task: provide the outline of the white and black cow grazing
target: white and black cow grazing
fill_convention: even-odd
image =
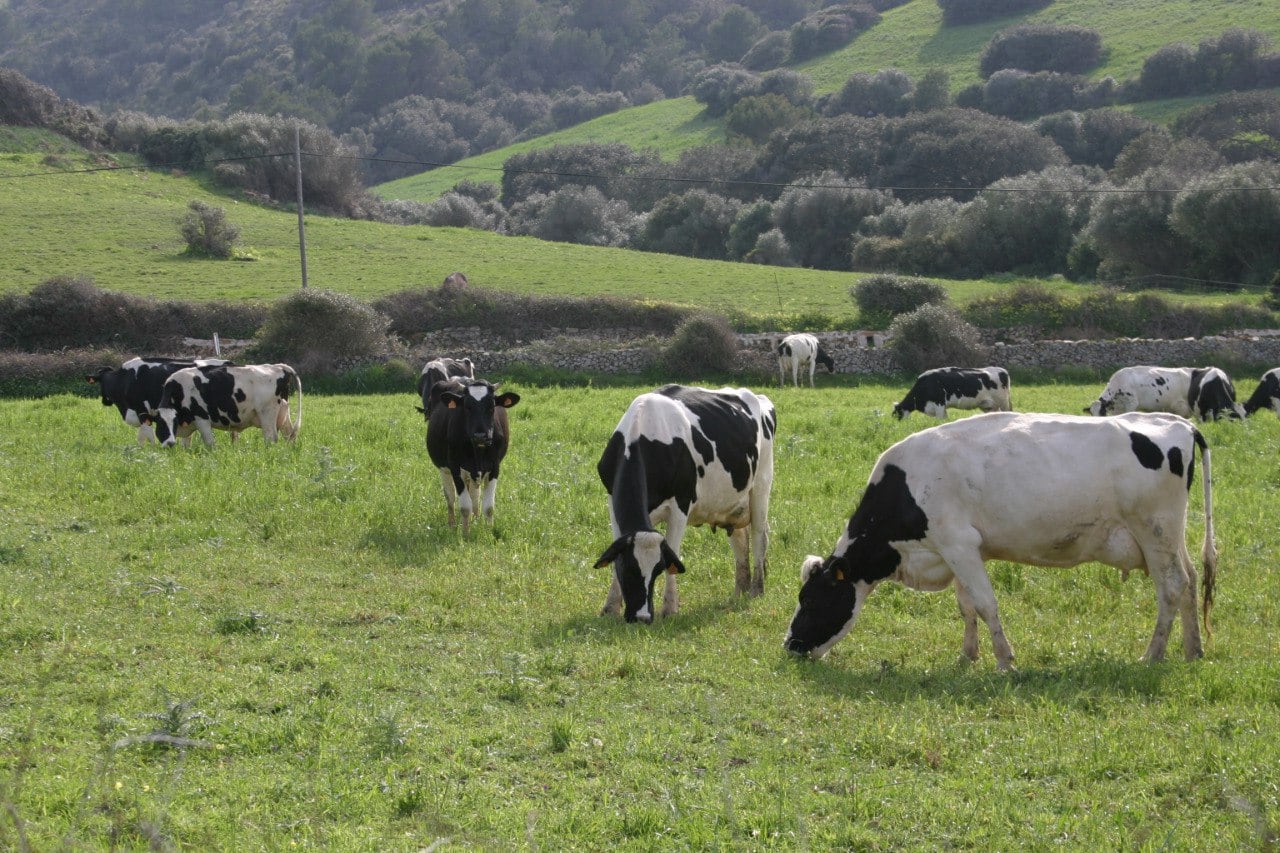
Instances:
[[[1133,366],[1117,370],[1111,377],[1104,391],[1085,411],[1095,417],[1134,411],[1167,412],[1189,418],[1196,417],[1203,421],[1222,417],[1243,418],[1246,410],[1236,402],[1235,389],[1229,376],[1217,367],[1190,368],[1186,367],[1174,368],[1146,366]]]
[[[785,379],[788,369],[793,377],[793,385],[798,386],[799,375],[807,369],[810,387],[814,387],[814,374],[819,363],[825,366],[829,372],[835,373],[835,360],[823,349],[816,335],[804,333],[797,333],[784,337],[777,349],[778,364],[780,373],[780,385],[785,385]]]
[[[177,371],[166,382],[155,422],[157,438],[168,448],[198,431],[207,447],[213,445],[213,429],[229,430],[233,438],[244,429],[255,426],[260,427],[267,444],[273,443],[279,434],[292,441],[300,431],[302,419],[302,387],[297,373],[287,364],[194,367]],[[297,423],[290,420],[289,395],[296,390],[298,396]]]
[[[438,401],[428,419],[426,445],[430,459],[439,470],[448,510],[448,522],[451,527],[455,525],[455,499],[461,515],[464,535],[468,532],[471,517],[483,511],[485,518],[492,522],[500,467],[509,447],[510,434],[507,410],[519,402],[520,395],[509,392],[498,394],[496,385],[483,379],[453,378],[437,384],[432,392]]]
[[[869,594],[881,581],[893,580],[916,589],[935,591],[954,585],[965,627],[962,653],[972,661],[978,656],[977,618],[988,625],[999,669],[1010,669],[1014,653],[1004,635],[985,561],[991,558],[1059,568],[1096,560],[1127,571],[1140,568],[1153,577],[1159,612],[1145,659],[1162,660],[1175,613],[1181,616],[1184,653],[1189,660],[1203,654],[1196,610],[1196,573],[1185,542],[1186,515],[1197,446],[1202,456],[1205,521],[1203,599],[1204,630],[1209,631],[1217,562],[1212,512],[1210,451],[1203,437],[1189,420],[1166,414],[1131,413],[1104,420],[1072,415],[992,413],[925,429],[895,444],[879,457],[859,504],[828,559],[811,556],[804,561],[799,604],[784,642],[789,651],[821,657],[851,629]]]
[[[137,428],[139,445],[150,441],[155,437],[151,422],[157,413],[165,382],[176,371],[191,367],[230,364],[224,359],[203,359],[189,360],[149,357],[136,357],[123,363],[120,368],[102,368],[96,374],[85,377],[87,382],[98,385],[104,406],[116,406],[126,424]]]
[[[727,529],[736,561],[735,593],[762,594],[767,568],[768,512],[773,473],[773,444],[777,414],[768,398],[745,389],[710,390],[671,384],[636,397],[619,422],[596,468],[610,497],[609,512],[614,540],[594,564],[598,569],[613,563],[614,574],[602,613],[616,613],[621,605],[626,621],[653,622],[653,591],[658,574],[666,572],[662,615],[678,612],[676,574],[685,570],[678,553],[688,524]],[[665,537],[653,527],[665,523]]]
[[[1242,406],[1246,416],[1262,409],[1270,409],[1280,416],[1280,368],[1274,368],[1264,373],[1259,384],[1251,396]]]
[[[456,359],[443,357],[431,360],[424,365],[417,382],[417,392],[422,401],[422,406],[418,409],[428,420],[436,399],[432,396],[432,390],[438,383],[451,378],[475,378],[474,366],[469,358]]]
[[[948,408],[965,409],[979,409],[985,412],[1000,411],[1011,411],[1009,373],[1001,367],[968,368],[954,367],[941,367],[920,374],[904,399],[893,407],[893,417],[900,419],[914,410],[941,419],[946,419]]]

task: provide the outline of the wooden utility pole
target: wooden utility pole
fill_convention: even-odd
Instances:
[[[308,288],[308,276],[304,216],[302,167],[300,143],[300,126],[295,124],[295,153],[296,187],[301,270],[301,285],[303,289]]]

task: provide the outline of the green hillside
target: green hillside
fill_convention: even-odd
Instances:
[[[1263,31],[1280,44],[1280,4],[1269,0],[1058,0],[1037,13],[968,26],[943,27],[941,11],[934,0],[914,0],[884,13],[882,21],[841,49],[794,67],[811,77],[818,93],[838,90],[851,74],[897,67],[917,80],[931,67],[948,71],[953,91],[978,81],[978,57],[995,32],[1022,21],[1088,26],[1103,34],[1104,61],[1090,76],[1096,79],[1110,75],[1120,81],[1138,76],[1145,58],[1162,46],[1178,40],[1193,45],[1234,26]],[[655,148],[673,160],[682,149],[723,140],[722,122],[707,117],[693,98],[683,97],[620,111],[566,130],[462,160],[454,165],[372,187],[380,197],[424,201],[432,200],[463,179],[498,182],[503,161],[515,154],[556,144],[583,142],[624,142],[635,147]],[[1183,110],[1204,102],[1206,97],[1164,100],[1149,108],[1142,104],[1125,107],[1155,121],[1171,121]]]

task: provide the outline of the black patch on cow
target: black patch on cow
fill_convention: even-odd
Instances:
[[[1137,431],[1130,431],[1132,449],[1139,462],[1146,468],[1153,470],[1158,470],[1162,468],[1164,461],[1164,455],[1158,445],[1147,436]]]
[[[615,430],[597,466],[597,472],[611,497],[615,520],[622,531],[627,533],[653,529],[648,515],[666,500],[673,498],[681,511],[687,513],[696,497],[697,483],[702,469],[696,465],[688,445],[681,437],[670,443],[663,443],[642,435],[627,445],[622,433]]]
[[[667,385],[654,392],[682,403],[696,418],[692,431],[694,447],[707,465],[717,458],[730,475],[733,487],[740,491],[745,490],[758,464],[759,425],[746,404],[738,395],[676,385]]]
[[[1188,396],[1188,401],[1192,409],[1201,420],[1217,419],[1225,415],[1232,418],[1240,417],[1235,408],[1236,395],[1234,387],[1229,378],[1220,369],[1193,369]]]
[[[777,351],[779,356],[788,357],[792,356],[792,351],[790,343],[785,340],[779,347]]]
[[[848,579],[869,582],[881,580],[893,574],[900,562],[900,555],[890,542],[915,541],[923,539],[928,531],[928,518],[915,500],[907,484],[905,471],[896,465],[887,463],[879,480],[868,485],[847,526],[849,544],[842,557],[847,566]]]
[[[217,425],[228,426],[241,423],[240,408],[237,402],[246,399],[243,390],[237,386],[235,376],[225,368],[202,368],[195,382],[196,392],[190,403],[191,411],[195,416],[204,418]]]
[[[1155,384],[1163,386],[1163,385],[1167,384],[1167,379],[1162,376],[1156,376],[1155,380]]]
[[[1180,447],[1173,446],[1167,452],[1167,456],[1171,473],[1180,478],[1184,473],[1182,454]]]
[[[1247,415],[1251,415],[1258,410],[1273,407],[1276,400],[1280,398],[1280,371],[1273,369],[1264,374],[1254,392],[1244,404],[1244,409]]]

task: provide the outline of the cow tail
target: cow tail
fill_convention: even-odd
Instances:
[[[290,365],[283,365],[284,369],[290,374],[292,384],[297,392],[297,420],[293,427],[295,439],[300,433],[302,422],[302,411],[303,401],[302,386],[300,378],[295,370]]]
[[[1212,626],[1210,616],[1214,599],[1218,555],[1213,521],[1211,453],[1207,442],[1199,430],[1194,430],[1195,441],[1201,451],[1205,529],[1204,540],[1201,554],[1203,565],[1202,592],[1203,602],[1203,618],[1205,634],[1212,639]]]

